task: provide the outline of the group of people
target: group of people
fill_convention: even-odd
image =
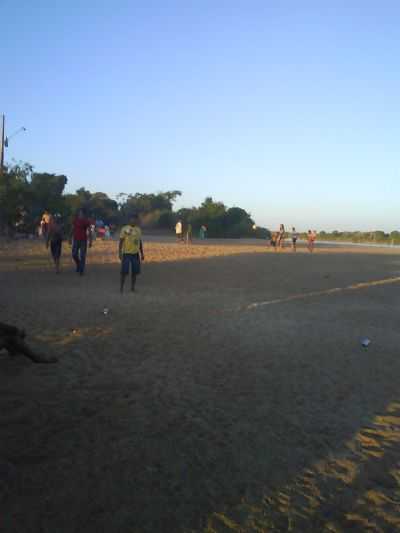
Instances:
[[[280,224],[279,231],[272,234],[270,241],[270,245],[277,251],[279,249],[283,249],[286,236],[285,228],[283,224]],[[307,246],[308,250],[312,253],[314,251],[316,238],[317,238],[317,232],[314,230],[308,230],[307,237]],[[292,244],[292,248],[293,252],[297,252],[297,243],[299,236],[298,232],[296,230],[294,226],[291,231],[290,236]]]
[[[183,222],[179,219],[175,226],[175,231],[177,242],[181,242],[181,243],[185,242],[188,244],[192,243],[193,237],[193,231],[192,224],[188,223],[184,226]],[[207,228],[205,225],[201,225],[199,232],[199,238],[202,240],[206,239],[207,235]]]
[[[72,257],[76,265],[76,271],[81,276],[84,274],[86,262],[87,248],[92,246],[92,222],[87,216],[84,209],[79,209],[72,223],[72,232],[68,239],[72,245]],[[56,273],[60,273],[60,262],[61,258],[63,241],[67,238],[65,227],[61,216],[58,214],[51,215],[48,211],[45,211],[40,224],[41,234],[45,241],[46,247],[50,249],[55,266]]]
[[[134,215],[128,224],[121,228],[119,242],[119,257],[121,262],[120,281],[120,292],[123,293],[126,278],[131,272],[131,291],[135,291],[136,279],[141,270],[141,263],[144,259],[144,255],[141,230],[139,226],[139,216]],[[76,267],[76,272],[82,277],[85,271],[87,250],[92,246],[93,234],[92,230],[93,222],[87,215],[83,208],[77,211],[72,223],[72,230],[68,239],[72,245],[72,257]],[[61,215],[52,215],[46,210],[42,217],[40,228],[47,247],[51,252],[55,267],[56,273],[60,273],[60,264],[63,241],[67,238],[64,224]],[[182,220],[178,220],[175,229],[178,242],[192,243],[193,232],[191,223],[187,224],[184,231]],[[281,224],[278,232],[272,234],[270,244],[276,251],[283,248],[286,235],[285,226]],[[307,236],[308,251],[313,252],[317,235],[316,231],[309,230]],[[292,249],[296,253],[299,235],[296,229],[292,227],[291,235]],[[207,228],[203,225],[200,229],[201,238],[206,238]]]
[[[139,226],[138,215],[133,215],[130,222],[121,229],[119,243],[119,257],[121,262],[120,281],[120,292],[123,293],[125,282],[127,277],[131,272],[131,291],[135,291],[136,279],[141,270],[141,263],[144,259],[144,255],[141,230]],[[76,271],[80,276],[84,275],[86,264],[87,249],[92,246],[93,234],[92,228],[93,224],[92,220],[88,217],[84,209],[79,209],[74,218],[72,224],[72,230],[68,240],[72,243],[72,257],[76,266]],[[52,215],[46,210],[42,217],[41,226],[41,234],[45,240],[46,247],[49,248],[55,265],[55,270],[57,274],[60,272],[60,264],[63,242],[67,237],[64,224],[60,215]]]

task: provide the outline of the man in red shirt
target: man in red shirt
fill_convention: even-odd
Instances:
[[[72,256],[76,264],[76,272],[82,276],[84,274],[88,240],[90,248],[92,244],[92,240],[90,228],[91,224],[90,220],[86,216],[84,209],[79,209],[73,223],[73,235]]]

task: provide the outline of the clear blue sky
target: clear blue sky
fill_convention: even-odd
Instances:
[[[70,192],[81,186],[114,195],[120,192],[146,192],[179,189],[185,193],[179,205],[196,205],[206,196],[248,209],[259,225],[295,224],[299,229],[399,229],[400,171],[400,1],[371,0],[344,1],[161,0],[155,1],[1,0],[0,9],[2,39],[1,60],[0,112],[5,112],[9,134],[23,124],[29,130],[12,140],[6,157],[31,162],[37,170],[67,174]]]

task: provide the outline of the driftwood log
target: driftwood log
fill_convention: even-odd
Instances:
[[[36,363],[52,363],[57,362],[57,358],[53,356],[49,357],[37,353],[28,346],[25,341],[26,334],[24,330],[19,329],[14,326],[8,325],[0,322],[0,349],[6,349],[11,357],[20,354],[24,355]]]

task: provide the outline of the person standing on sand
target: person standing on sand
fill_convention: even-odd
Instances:
[[[317,237],[317,231],[315,230],[312,231],[312,236],[313,250],[313,252],[315,248],[315,244]]]
[[[310,230],[308,230],[307,238],[308,246],[308,250],[312,253],[314,249],[314,244],[315,238],[313,232]]]
[[[119,248],[119,256],[121,263],[120,292],[123,293],[125,281],[131,266],[131,291],[135,292],[136,278],[141,272],[141,261],[144,261],[144,256],[141,230],[139,226],[139,220],[137,215],[134,215],[130,223],[122,228],[120,233]]]
[[[188,244],[192,244],[192,233],[193,235],[192,224],[190,223],[188,223],[186,233],[186,243]]]
[[[204,224],[200,226],[199,235],[200,240],[205,240],[207,237],[207,228]]]
[[[298,233],[296,231],[295,227],[292,227],[292,232],[291,236],[292,240],[292,249],[295,253],[297,250],[296,245],[298,237]]]
[[[179,242],[183,242],[183,228],[181,220],[178,220],[178,221],[175,227],[175,231],[178,243]]]
[[[89,249],[92,245],[91,222],[87,217],[84,209],[80,208],[73,222],[72,239],[73,237],[72,250],[72,256],[76,266],[76,271],[82,277],[85,271],[87,248],[89,244]]]
[[[283,249],[284,243],[285,233],[285,229],[283,224],[280,224],[280,226],[278,234],[278,239],[277,243],[280,249]]]
[[[277,246],[276,248],[277,240],[277,234],[275,233],[274,232],[271,236],[270,242],[270,246],[274,248],[275,252],[277,251]]]
[[[46,246],[48,249],[50,244],[50,249],[53,260],[54,261],[56,274],[60,273],[60,261],[62,250],[62,244],[64,237],[64,230],[62,222],[60,215],[55,215],[52,219],[50,223],[47,235]]]

